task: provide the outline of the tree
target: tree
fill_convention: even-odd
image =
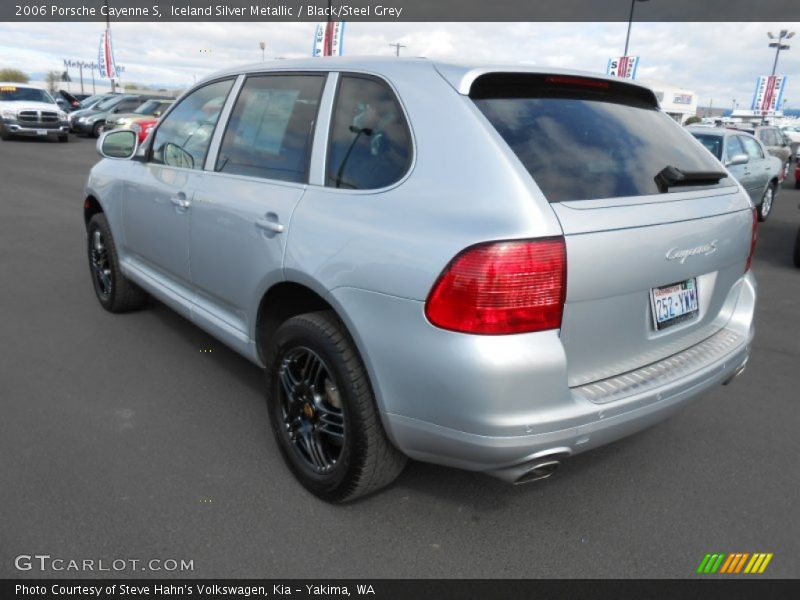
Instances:
[[[46,76],[47,89],[51,94],[55,94],[57,86],[57,84],[61,79],[61,74],[56,71],[49,71]]]
[[[12,68],[4,68],[0,70],[0,81],[12,82],[19,83],[29,83],[29,77],[22,71],[18,69]]]
[[[701,122],[702,120],[701,118],[695,115],[688,118],[684,123],[684,125],[688,125],[687,126],[692,124]]]

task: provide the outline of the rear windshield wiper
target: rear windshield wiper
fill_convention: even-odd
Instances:
[[[720,171],[684,171],[673,166],[668,165],[657,174],[654,179],[660,193],[666,193],[669,188],[679,186],[712,185],[717,183],[728,175],[724,172]]]

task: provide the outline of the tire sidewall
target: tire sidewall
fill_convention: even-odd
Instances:
[[[114,303],[114,296],[118,288],[118,269],[116,255],[110,230],[105,216],[101,214],[94,215],[87,226],[87,253],[88,263],[94,291],[97,298],[101,305],[107,310],[111,310]],[[98,229],[103,237],[110,267],[112,287],[111,292],[105,297],[100,290],[96,274],[92,265],[93,233]]]
[[[291,470],[304,487],[316,495],[329,500],[335,500],[345,495],[358,455],[361,430],[357,412],[353,410],[353,399],[356,393],[347,373],[343,358],[335,343],[322,331],[304,324],[298,319],[292,319],[278,329],[267,363],[266,375],[268,408],[272,429],[279,447]],[[311,349],[325,362],[335,379],[335,383],[341,394],[345,431],[344,445],[336,466],[330,474],[322,475],[314,473],[305,466],[294,450],[284,430],[281,399],[283,395],[278,373],[283,357],[294,348],[305,347]]]

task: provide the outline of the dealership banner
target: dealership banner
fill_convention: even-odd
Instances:
[[[102,34],[98,53],[98,70],[101,79],[113,79],[117,78],[118,74],[114,59],[112,42],[111,37],[111,31],[108,29]]]
[[[769,76],[762,76],[758,78],[751,107],[751,110],[758,114],[765,115],[772,114],[780,110],[783,98],[787,76],[781,76],[771,75]]]
[[[312,49],[312,56],[316,57],[321,56],[341,56],[343,52],[343,39],[345,24],[343,21],[330,21],[317,24],[314,37],[314,41]]]
[[[610,58],[607,65],[607,75],[616,76],[622,78],[635,79],[637,69],[639,61],[639,56],[624,56],[620,57]]]

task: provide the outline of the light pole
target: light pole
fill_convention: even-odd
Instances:
[[[634,12],[634,7],[636,2],[645,2],[649,0],[631,0],[631,5],[628,23],[627,33],[626,38],[624,51],[623,56],[627,56],[628,54],[629,43],[631,28]]]
[[[399,57],[400,55],[400,49],[402,48],[406,48],[406,46],[399,43],[390,43],[389,46],[395,47],[396,51],[396,56]]]
[[[783,44],[783,40],[787,40],[794,36],[795,32],[790,32],[783,28],[776,37],[770,32],[767,33],[769,39],[773,40],[777,39],[778,41],[770,42],[768,46],[776,48],[775,58],[772,69],[771,75],[775,76],[780,50],[787,50],[791,47],[787,44]]]
[[[262,62],[266,61],[265,60],[265,51],[266,45],[264,41],[260,41],[259,44],[262,54]]]

